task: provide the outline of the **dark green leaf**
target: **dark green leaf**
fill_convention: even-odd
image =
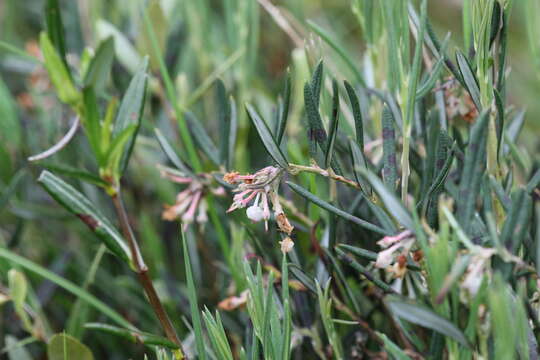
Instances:
[[[458,209],[458,218],[465,232],[470,234],[472,221],[474,218],[475,206],[486,164],[486,156],[487,126],[489,119],[489,113],[486,109],[475,122],[471,129],[469,143],[466,150],[464,167],[463,167],[459,189],[459,194],[460,200],[457,205]]]
[[[312,99],[314,100],[315,108],[318,109],[320,102],[321,91],[323,86],[323,71],[324,67],[323,64],[323,60],[320,60],[315,69],[312,75],[311,82],[309,83],[311,87],[312,95]]]
[[[335,142],[337,136],[339,123],[339,98],[338,85],[336,80],[334,79],[332,84],[333,86],[333,93],[332,116],[330,124],[329,140],[327,144],[326,154],[325,161],[325,169],[329,168],[331,163]]]
[[[456,54],[456,58],[461,75],[466,87],[466,89],[469,93],[477,109],[480,110],[482,109],[480,93],[478,82],[472,67],[467,58],[458,50]]]
[[[313,160],[316,156],[317,143],[324,149],[327,149],[327,135],[322,122],[318,108],[318,103],[313,91],[313,86],[308,83],[306,83],[304,87],[304,94],[305,110],[307,114],[308,122],[308,138],[310,149],[310,155]]]
[[[100,43],[93,57],[85,74],[83,83],[85,87],[93,87],[96,92],[99,93],[104,89],[110,73],[114,57],[114,38],[111,36]]]
[[[144,109],[148,77],[147,71],[148,67],[148,55],[143,60],[132,79],[121,102],[115,122],[113,136],[116,136],[130,126],[135,126],[135,130],[129,140],[125,144],[121,158],[119,167],[120,175],[124,172],[127,166],[135,141],[141,123],[141,119]]]
[[[363,191],[367,196],[371,196],[372,190],[368,183],[361,177],[359,170],[362,169],[368,169],[368,165],[365,158],[363,153],[359,147],[357,143],[352,140],[349,142],[352,159],[353,167],[353,171],[355,175],[356,180],[360,185]]]
[[[361,219],[346,212],[340,209],[321,199],[304,188],[296,184],[287,181],[286,183],[298,194],[322,208],[358,225],[374,232],[384,235],[391,235],[390,233],[383,229],[378,226]]]
[[[288,162],[285,156],[276,142],[268,126],[264,120],[259,116],[255,110],[250,104],[246,104],[246,109],[251,120],[257,130],[259,136],[267,151],[280,167],[284,168],[288,168]]]
[[[531,194],[539,185],[540,183],[540,169],[537,169],[537,170],[529,181],[526,186],[526,189],[527,193]]]
[[[281,145],[282,139],[286,129],[289,112],[290,105],[291,99],[291,81],[290,74],[287,75],[284,92],[283,105],[281,113],[279,118],[279,122],[278,129],[276,135],[276,141],[278,145]]]
[[[94,206],[88,199],[72,186],[66,183],[48,171],[43,171],[39,177],[38,181],[52,197],[71,213],[79,217],[103,242],[111,252],[127,262],[130,262],[131,255],[128,247],[114,226]]]
[[[96,158],[97,162],[100,167],[104,165],[103,155],[106,150],[102,148],[103,140],[101,137],[100,125],[100,115],[97,101],[94,89],[92,87],[88,87],[83,90],[84,115],[82,119],[82,123],[91,148]]]
[[[382,116],[382,129],[383,151],[383,179],[385,184],[391,191],[395,190],[398,175],[397,174],[396,146],[395,137],[394,120],[391,112],[387,106],[384,106]]]
[[[353,87],[345,79],[344,85],[348,95],[352,110],[355,123],[356,136],[356,140],[361,151],[364,152],[364,144],[363,123],[363,119],[359,101],[356,93]]]
[[[396,317],[438,332],[455,340],[464,346],[469,347],[469,344],[462,331],[449,321],[434,312],[430,309],[420,305],[410,302],[403,301],[396,297],[390,297],[387,301],[388,306]]]

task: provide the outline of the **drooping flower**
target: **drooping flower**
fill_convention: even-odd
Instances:
[[[175,204],[171,205],[165,205],[165,209],[161,215],[164,220],[172,221],[176,219],[181,219],[183,223],[187,226],[194,222],[203,225],[208,221],[207,211],[208,207],[205,195],[209,191],[215,195],[221,196],[225,194],[224,190],[221,186],[216,188],[210,187],[210,176],[206,174],[195,176],[188,176],[176,170],[159,166],[162,176],[178,184],[187,185],[185,189],[177,194]]]
[[[246,212],[247,217],[254,222],[258,222],[264,220],[266,229],[268,229],[268,221],[271,217],[271,213],[269,204],[272,203],[273,213],[279,230],[289,235],[291,234],[293,227],[288,220],[281,205],[277,192],[283,170],[269,165],[253,174],[241,175],[237,172],[226,173],[223,178],[226,182],[238,186],[232,191],[236,193],[233,198],[233,202],[227,212],[231,212],[238,209],[247,207]]]
[[[402,277],[406,272],[407,255],[414,243],[414,235],[411,231],[407,230],[395,236],[386,236],[376,243],[386,249],[378,253],[375,265],[378,268],[387,269],[392,272],[398,277]]]

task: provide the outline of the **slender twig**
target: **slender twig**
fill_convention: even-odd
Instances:
[[[124,206],[120,195],[120,191],[111,197],[119,220],[122,232],[128,243],[130,250],[134,268],[137,273],[140,282],[157,317],[168,339],[179,346],[177,359],[187,359],[180,340],[158,296],[148,272],[148,268],[144,262],[139,246],[134,235]]]
[[[295,175],[301,172],[305,172],[314,173],[334,180],[345,184],[356,189],[361,189],[360,185],[355,181],[346,178],[340,175],[335,174],[331,169],[325,170],[316,165],[308,166],[293,164],[289,164],[288,172]]]

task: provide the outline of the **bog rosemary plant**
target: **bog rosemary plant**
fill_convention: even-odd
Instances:
[[[139,358],[174,359],[538,359],[540,242],[540,175],[538,154],[519,140],[529,114],[516,101],[510,45],[513,28],[523,25],[529,39],[527,57],[539,75],[539,6],[532,0],[471,0],[462,2],[462,35],[438,27],[435,2],[406,0],[351,0],[349,5],[323,3],[329,14],[306,19],[304,2],[276,4],[269,0],[180,1],[76,2],[82,35],[59,0],[46,0],[40,38],[22,50],[15,41],[0,41],[1,51],[11,56],[0,65],[16,65],[27,81],[11,89],[0,82],[0,109],[5,110],[0,136],[0,307],[8,320],[0,354],[19,359],[46,356],[50,359]],[[277,38],[282,44],[270,55],[266,50]],[[12,96],[17,94],[18,121]]]

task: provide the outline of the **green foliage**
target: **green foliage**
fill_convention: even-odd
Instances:
[[[533,101],[538,85],[538,6],[535,1],[487,0],[463,1],[462,33],[447,33],[449,4],[413,0],[325,2],[321,8],[306,1],[288,2],[225,0],[218,6],[211,0],[127,2],[97,0],[79,3],[29,0],[23,16],[17,4],[7,4],[1,17],[0,68],[0,304],[7,319],[2,354],[12,358],[88,359],[97,358],[289,360],[386,357],[396,359],[537,359],[540,330],[537,282],[540,266],[540,172],[534,121],[539,111]],[[522,43],[527,31],[527,55],[515,53]]]

